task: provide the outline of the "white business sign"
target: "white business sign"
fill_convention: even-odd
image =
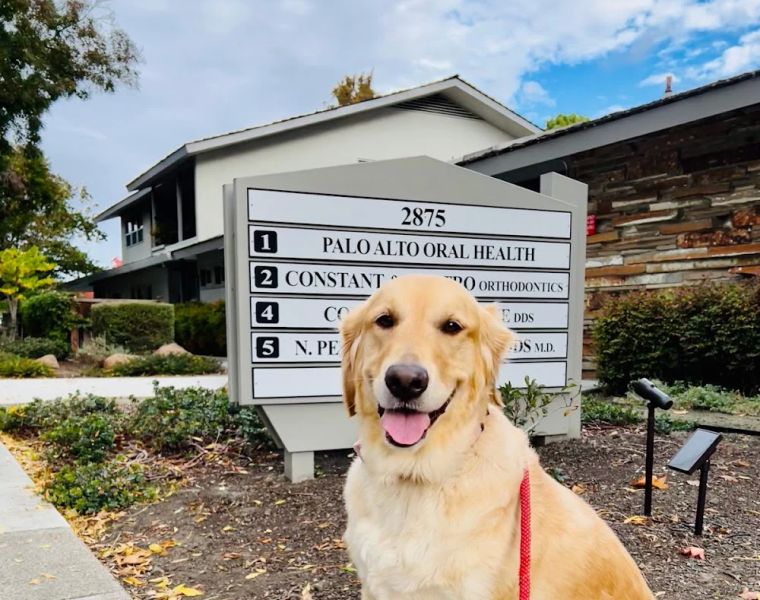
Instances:
[[[313,329],[336,329],[342,317],[363,301],[350,299],[294,298],[250,296],[250,328]],[[568,304],[564,302],[498,302],[496,305],[505,324],[512,329],[519,331],[537,329],[562,329],[568,327]]]
[[[299,397],[308,398],[338,396],[342,395],[340,366],[328,366],[326,367],[256,367],[252,368],[253,388],[253,396],[256,400]],[[525,387],[525,377],[535,380],[548,387],[563,387],[566,383],[566,362],[524,362],[522,363],[505,363],[500,369],[496,384],[501,385],[508,382],[516,387]]]
[[[481,298],[494,298],[567,299],[569,291],[569,273],[516,271],[431,269],[423,267],[415,268],[404,268],[369,266],[320,265],[292,263],[266,263],[250,262],[250,291],[271,293],[341,295],[361,296],[371,294],[385,282],[402,275],[423,273],[441,275],[458,281],[475,296]]]
[[[253,353],[253,362],[300,363],[333,362],[340,360],[340,339],[338,333],[287,333],[273,332],[259,333],[253,332],[251,336],[251,345]],[[525,333],[520,335],[508,351],[509,360],[534,359],[546,359],[567,358],[567,333]]]
[[[566,242],[503,241],[475,238],[423,235],[398,235],[378,233],[315,229],[257,226],[250,225],[249,230],[249,256],[254,257],[328,262],[411,263],[423,263],[433,265],[543,269],[568,269],[570,260],[570,244]]]
[[[504,236],[570,239],[571,215],[568,211],[538,210],[527,208],[509,208],[473,205],[468,203],[457,204],[408,201],[334,195],[290,192],[274,190],[248,189],[248,217],[250,221],[289,224],[324,225],[332,227],[344,227],[371,230],[376,229],[401,230],[425,230],[440,233],[455,233]]]

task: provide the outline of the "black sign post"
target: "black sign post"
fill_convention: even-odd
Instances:
[[[670,461],[667,466],[673,470],[687,474],[692,474],[698,467],[700,471],[700,482],[698,496],[697,511],[695,521],[695,535],[703,535],[703,524],[710,460],[722,438],[721,434],[703,429],[696,429],[682,447]]]
[[[652,490],[654,450],[655,418],[655,412],[656,408],[660,408],[664,410],[669,410],[672,406],[673,402],[665,393],[660,390],[648,379],[642,378],[632,383],[632,388],[635,393],[647,402],[648,411],[647,428],[646,454],[645,475],[645,492],[644,515],[651,516],[652,506]]]

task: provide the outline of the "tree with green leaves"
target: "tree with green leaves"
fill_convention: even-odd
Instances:
[[[333,88],[332,93],[333,97],[337,100],[339,106],[344,106],[353,104],[374,98],[376,94],[372,87],[373,74],[371,71],[367,74],[361,73],[357,75],[347,75]]]
[[[54,283],[54,279],[48,275],[55,268],[55,264],[48,261],[38,248],[32,247],[27,250],[22,250],[15,248],[8,248],[0,251],[0,292],[7,300],[11,323],[10,332],[11,339],[15,339],[17,328],[18,305],[29,293],[49,287]]]
[[[86,99],[95,91],[113,92],[119,84],[134,85],[137,77],[135,67],[139,59],[135,45],[124,32],[115,25],[103,2],[96,0],[0,0],[0,249],[38,247],[58,264],[58,274],[71,275],[91,273],[96,267],[83,251],[76,247],[75,241],[103,239],[90,214],[79,206],[88,199],[85,190],[76,190],[64,180],[50,171],[49,165],[38,146],[45,114],[55,101],[73,97]]]
[[[42,118],[53,103],[60,99],[74,97],[87,99],[95,89],[113,93],[118,83],[135,84],[137,76],[135,66],[138,60],[138,50],[125,32],[115,26],[103,3],[96,0],[1,0],[0,5],[0,125],[0,136],[7,145],[10,132],[14,134],[18,143],[37,143],[42,126]]]
[[[0,176],[0,249],[37,247],[57,265],[55,276],[72,276],[96,271],[97,267],[82,249],[76,246],[80,240],[102,240],[103,236],[87,210],[88,196],[84,189],[76,190],[64,180],[50,171],[49,165],[42,153],[35,146],[13,147],[8,156],[8,167]],[[78,208],[72,204],[75,200],[79,202]]]
[[[547,120],[545,128],[546,130],[550,130],[556,128],[564,127],[578,123],[591,120],[587,117],[573,113],[571,114],[559,114]]]

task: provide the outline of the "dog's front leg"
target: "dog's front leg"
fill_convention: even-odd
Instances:
[[[362,589],[361,594],[361,600],[375,600],[373,596],[365,589]]]

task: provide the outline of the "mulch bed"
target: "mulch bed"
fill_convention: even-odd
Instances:
[[[104,540],[93,547],[98,553],[132,543],[143,549],[166,540],[176,540],[177,545],[151,557],[145,580],[163,581],[163,589],[151,583],[129,588],[135,599],[154,598],[178,583],[203,591],[202,600],[296,599],[343,600],[359,599],[359,584],[341,541],[345,520],[341,495],[349,452],[322,453],[317,456],[318,479],[293,486],[283,479],[281,454],[261,450],[251,458],[238,457],[224,465],[200,461],[187,472],[192,483],[157,504],[135,508],[110,528]],[[654,491],[654,518],[641,524],[625,520],[642,512],[643,490],[632,488],[631,481],[643,474],[644,435],[641,429],[587,428],[581,440],[556,443],[539,449],[544,467],[592,504],[619,535],[643,571],[657,597],[672,600],[736,598],[743,589],[760,590],[760,439],[728,434],[714,456],[703,538],[694,537],[692,524],[696,503],[698,475],[688,476],[666,471],[664,465],[685,439],[685,433],[656,438],[656,475],[667,475],[668,489]],[[679,550],[690,545],[705,548],[705,561],[684,557]],[[120,571],[113,557],[104,560],[116,572]]]

